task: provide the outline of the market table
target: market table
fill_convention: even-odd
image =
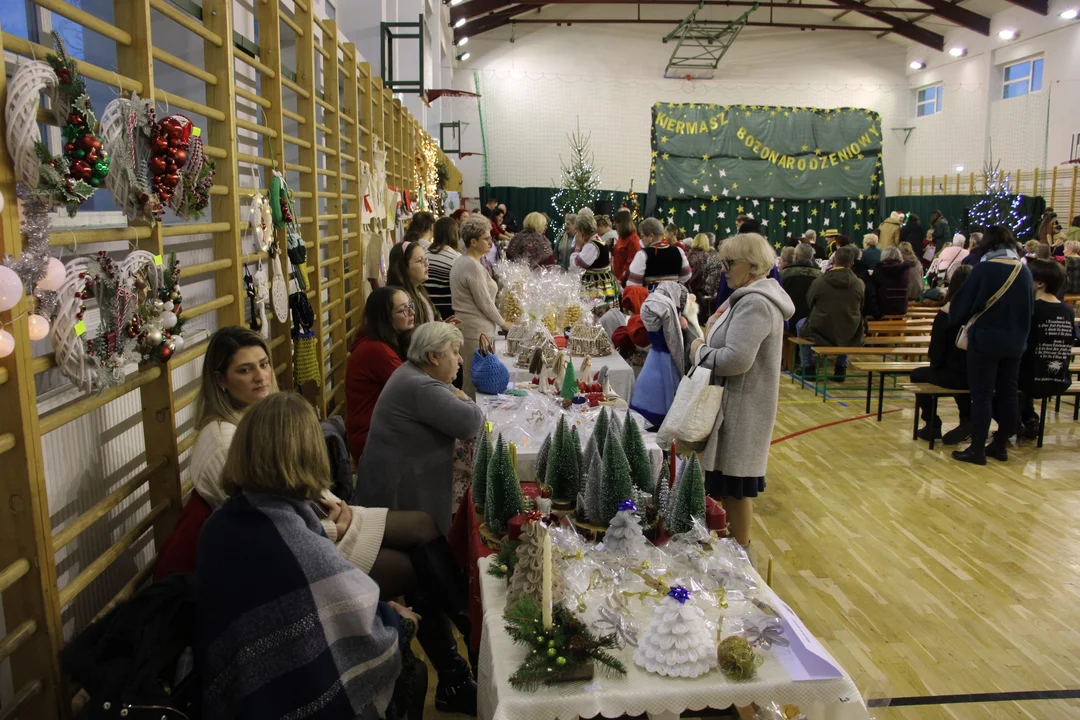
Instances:
[[[753,680],[742,682],[732,681],[716,670],[696,679],[672,679],[648,672],[632,663],[632,647],[614,651],[627,667],[626,676],[608,676],[598,670],[593,680],[564,683],[530,692],[516,690],[509,684],[509,678],[525,658],[528,648],[514,644],[504,628],[503,615],[506,597],[506,582],[486,574],[490,558],[479,559],[478,568],[484,612],[478,675],[478,720],[547,720],[648,714],[653,719],[674,720],[684,711],[698,711],[706,708],[723,709],[733,705],[742,706],[770,701],[797,705],[810,720],[868,720],[869,715],[851,678],[840,669],[838,677],[832,679],[795,681],[779,660],[770,652],[763,653],[764,661]],[[758,576],[760,597],[774,607],[786,607]],[[840,666],[821,648],[827,661],[836,668]]]
[[[632,368],[619,353],[614,352],[609,355],[601,357],[591,357],[591,365],[594,372],[599,372],[602,367],[608,367],[608,379],[612,390],[629,404],[635,380],[635,376]],[[510,371],[511,382],[525,382],[531,379],[527,370],[516,367],[516,356],[507,355],[507,342],[504,338],[495,341],[496,352],[500,360]],[[575,368],[579,367],[583,358],[579,356],[574,357]]]

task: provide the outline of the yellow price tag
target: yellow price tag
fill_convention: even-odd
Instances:
[[[78,338],[86,333],[86,326],[84,321],[80,320],[75,324],[74,329]]]
[[[154,258],[155,265],[160,266],[164,265],[163,264],[163,256],[159,254],[160,255],[155,255]]]
[[[485,429],[489,434],[494,431],[493,430],[493,425],[491,421],[487,421],[485,424]]]
[[[196,137],[200,137],[202,132],[200,127],[197,126],[192,128],[192,136]]]

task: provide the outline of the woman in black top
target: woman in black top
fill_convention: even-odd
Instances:
[[[929,383],[947,388],[967,389],[967,352],[956,347],[956,338],[961,328],[949,324],[950,302],[961,288],[971,271],[970,266],[962,266],[955,270],[946,295],[946,302],[934,318],[928,353],[930,366],[918,368],[911,373],[911,381],[917,383]],[[942,423],[939,416],[931,416],[932,399],[929,395],[916,396],[922,420],[927,424],[919,431],[920,439],[941,438],[946,445],[958,444],[971,437],[971,398],[966,393],[952,396],[958,407],[960,424],[942,437]]]
[[[1019,377],[1021,425],[1018,433],[1021,438],[1037,438],[1039,417],[1035,412],[1034,399],[1054,397],[1069,388],[1071,381],[1069,366],[1071,349],[1076,340],[1073,310],[1056,297],[1065,281],[1065,270],[1054,260],[1031,260],[1027,266],[1032,275],[1034,286],[1034,311],[1025,352],[1021,360]]]
[[[922,242],[925,234],[922,228],[919,217],[912,212],[900,232],[899,242],[910,242],[913,248],[922,247]]]
[[[950,326],[959,328],[979,315],[968,330],[968,379],[972,408],[972,443],[966,450],[952,452],[953,458],[963,462],[985,465],[987,456],[1006,462],[1008,441],[1015,432],[1018,421],[1018,377],[1021,358],[1027,341],[1033,308],[1033,284],[1030,271],[1020,263],[1018,245],[1011,229],[1001,224],[988,229],[983,238],[982,257],[950,304]],[[998,427],[990,444],[986,445],[992,416],[997,417]],[[1008,284],[1007,290],[987,309],[988,301]]]

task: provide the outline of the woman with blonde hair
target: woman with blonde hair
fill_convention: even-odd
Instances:
[[[732,535],[744,547],[749,546],[753,512],[752,498],[764,491],[770,444],[777,411],[781,354],[785,321],[793,315],[794,305],[782,287],[767,276],[775,264],[775,252],[767,240],[757,233],[747,233],[728,238],[720,249],[727,285],[734,291],[711,317],[706,326],[706,338],[691,343],[691,359],[693,364],[711,372],[713,384],[724,384],[724,415],[719,427],[714,428],[702,457],[708,492],[723,503]]]
[[[881,248],[878,247],[879,243],[879,239],[877,235],[873,233],[866,233],[863,238],[863,248],[860,258],[862,262],[868,270],[872,270],[881,259]]]
[[[508,244],[506,251],[506,258],[511,261],[523,262],[527,263],[534,269],[545,266],[556,264],[556,257],[551,244],[544,235],[548,225],[547,216],[539,212],[532,212],[525,217],[521,231],[515,234]]]
[[[491,225],[487,218],[471,216],[462,222],[459,231],[465,253],[456,259],[450,273],[450,286],[452,302],[464,342],[461,348],[463,359],[463,391],[470,397],[475,397],[475,389],[471,377],[471,364],[474,353],[478,349],[481,335],[493,336],[496,328],[507,331],[511,325],[502,318],[496,304],[498,285],[481,262],[492,246]]]
[[[312,409],[301,396],[284,392],[259,401],[240,421],[223,467],[219,486],[230,499],[207,520],[200,538],[198,557],[198,663],[202,671],[203,710],[206,718],[252,720],[289,715],[312,717],[310,708],[317,706],[319,718],[404,717],[406,700],[395,688],[402,666],[401,644],[407,643],[420,617],[396,603],[380,604],[380,588],[364,571],[349,563],[323,533],[319,501],[330,485],[330,467],[319,424]]]

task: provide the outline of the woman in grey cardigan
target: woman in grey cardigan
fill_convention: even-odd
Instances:
[[[455,440],[472,438],[478,433],[484,414],[471,399],[451,386],[461,364],[462,333],[455,327],[444,323],[426,323],[412,334],[407,361],[395,370],[379,396],[374,409],[367,443],[359,465],[355,497],[366,506],[427,511],[445,535],[449,532],[453,509],[451,505],[453,451]]]
[[[722,424],[714,429],[702,456],[708,490],[712,497],[721,499],[732,534],[743,547],[749,544],[753,509],[751,500],[764,490],[769,450],[777,408],[784,321],[794,314],[794,305],[782,287],[767,275],[774,265],[776,256],[768,242],[759,234],[739,234],[725,241],[720,252],[727,285],[735,291],[708,321],[705,340],[695,340],[690,351],[695,364],[711,370],[714,384],[723,381],[724,387]]]

